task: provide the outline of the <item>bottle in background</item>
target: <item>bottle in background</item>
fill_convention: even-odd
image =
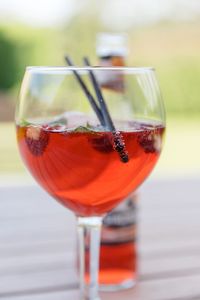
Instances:
[[[98,59],[98,65],[100,66],[107,67],[120,66],[122,67],[126,65],[126,58],[128,54],[128,39],[126,34],[108,33],[98,33],[96,41],[96,52]],[[101,78],[97,78],[100,83],[101,87],[111,89],[122,93],[124,88],[123,77],[121,73],[116,71],[116,72],[102,74]]]
[[[136,238],[137,230],[137,209],[136,205],[137,195],[133,194],[126,199],[116,208],[104,218],[103,222],[102,231],[100,253],[100,267],[99,276],[100,288],[103,290],[115,290],[132,287],[136,283],[137,263]],[[128,38],[126,34],[99,33],[97,36],[96,47],[96,53],[98,57],[98,65],[106,67],[125,66],[128,53]],[[123,75],[117,72],[113,72],[111,77],[110,73],[102,74],[102,78],[98,78],[102,89],[107,88],[115,92],[123,93],[124,82]]]
[[[135,285],[137,276],[137,252],[136,248],[137,228],[137,195],[135,192],[126,199],[117,207],[104,218],[102,228],[100,251],[99,282],[101,290],[108,291],[114,291],[129,288]],[[96,46],[96,51],[98,58],[98,65],[106,67],[125,66],[128,52],[127,39],[127,35],[121,34],[100,33],[97,37]],[[102,89],[109,89],[116,93],[123,93],[124,87],[124,82],[123,75],[115,71],[110,74],[102,72],[101,77],[97,77]],[[89,236],[87,230],[85,230],[85,279],[89,282],[88,273],[89,275]]]

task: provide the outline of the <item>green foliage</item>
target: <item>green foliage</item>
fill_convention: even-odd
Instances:
[[[11,40],[4,34],[0,31],[0,89],[5,90],[11,88],[16,82],[18,77],[18,73],[19,67],[17,55],[17,48],[15,43]]]
[[[26,66],[37,65],[57,65],[62,59],[60,54],[55,54],[61,52],[59,48],[60,43],[62,34],[60,34],[57,39],[57,34],[54,30],[46,29],[37,29],[26,27],[19,25],[10,25],[1,28],[0,35],[0,90],[8,91],[16,87],[18,88],[24,74]]]
[[[168,115],[196,115],[200,114],[199,88],[200,68],[200,63],[199,54],[200,48],[198,24],[178,24],[159,24],[154,26],[141,28],[128,31],[130,52],[126,63],[133,66],[150,65],[156,67],[159,80]],[[10,90],[20,85],[26,65],[64,65],[64,55],[67,54],[71,55],[75,64],[82,65],[82,57],[87,54],[94,65],[97,64],[97,58],[95,52],[95,39],[98,32],[104,30],[98,20],[89,15],[77,15],[64,28],[48,29],[38,29],[17,25],[4,26],[0,32],[0,90]]]
[[[166,109],[168,114],[177,114],[185,116],[193,114],[199,114],[200,112],[199,90],[200,84],[199,85],[200,71],[200,61],[192,59],[182,60],[184,59],[176,59],[163,66],[159,69],[159,76],[163,97],[166,105]]]
[[[63,42],[63,48],[64,52],[69,54],[73,56],[75,63],[79,65],[83,65],[82,57],[89,56],[94,65],[97,61],[96,56],[95,41],[96,43],[96,34],[101,30],[101,26],[96,19],[91,16],[85,17],[78,15],[72,21],[69,25],[65,27],[63,31],[63,35],[65,38]]]

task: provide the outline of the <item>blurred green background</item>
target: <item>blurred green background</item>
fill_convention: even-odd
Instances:
[[[157,73],[166,107],[168,126],[165,149],[160,162],[155,172],[155,176],[200,174],[200,92],[200,7],[192,10],[190,6],[196,1],[183,1],[181,6],[177,6],[178,1],[169,1],[171,9],[164,14],[158,1],[154,0],[151,9],[148,14],[148,1],[126,0],[126,9],[124,1],[87,1],[58,1],[44,1],[39,14],[40,7],[37,8],[39,17],[43,8],[46,14],[38,20],[33,18],[30,11],[26,19],[14,17],[12,12],[11,17],[7,19],[8,9],[0,10],[3,17],[0,23],[0,134],[1,138],[0,149],[0,177],[19,173],[24,174],[24,168],[19,158],[16,145],[13,121],[14,117],[14,108],[24,71],[27,65],[64,65],[63,57],[67,53],[71,54],[78,65],[81,65],[81,57],[87,54],[95,65],[97,62],[95,43],[97,32],[127,32],[130,51],[127,60],[128,66],[153,66],[157,69]],[[26,1],[9,1],[21,5],[21,9],[27,10]],[[13,10],[18,16],[19,7]],[[48,15],[49,6],[54,5]],[[53,22],[49,21],[54,12]],[[137,10],[139,3],[142,9]],[[68,11],[64,4],[68,3]],[[38,13],[33,9],[32,14]],[[45,20],[49,22],[40,22]]]

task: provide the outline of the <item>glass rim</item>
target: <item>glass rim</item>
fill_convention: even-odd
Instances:
[[[123,67],[119,66],[110,67],[96,66],[89,66],[91,67],[85,66],[81,67],[75,66],[27,66],[25,71],[29,71],[33,73],[59,73],[66,73],[69,71],[116,71],[122,71],[134,74],[150,72],[155,71],[155,68],[150,66],[148,67],[131,67],[127,66]]]

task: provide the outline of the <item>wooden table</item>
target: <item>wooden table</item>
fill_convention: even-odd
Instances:
[[[75,221],[72,214],[54,201],[38,187],[34,186],[13,187],[0,187],[0,299],[21,300],[78,300],[78,289],[76,269],[75,236]],[[101,293],[102,299],[117,300],[121,299],[154,300],[200,300],[200,193],[199,178],[194,179],[166,180],[151,180],[145,184],[140,193],[139,216],[139,238],[138,247],[140,256],[139,261],[139,282],[135,288],[115,293]]]

